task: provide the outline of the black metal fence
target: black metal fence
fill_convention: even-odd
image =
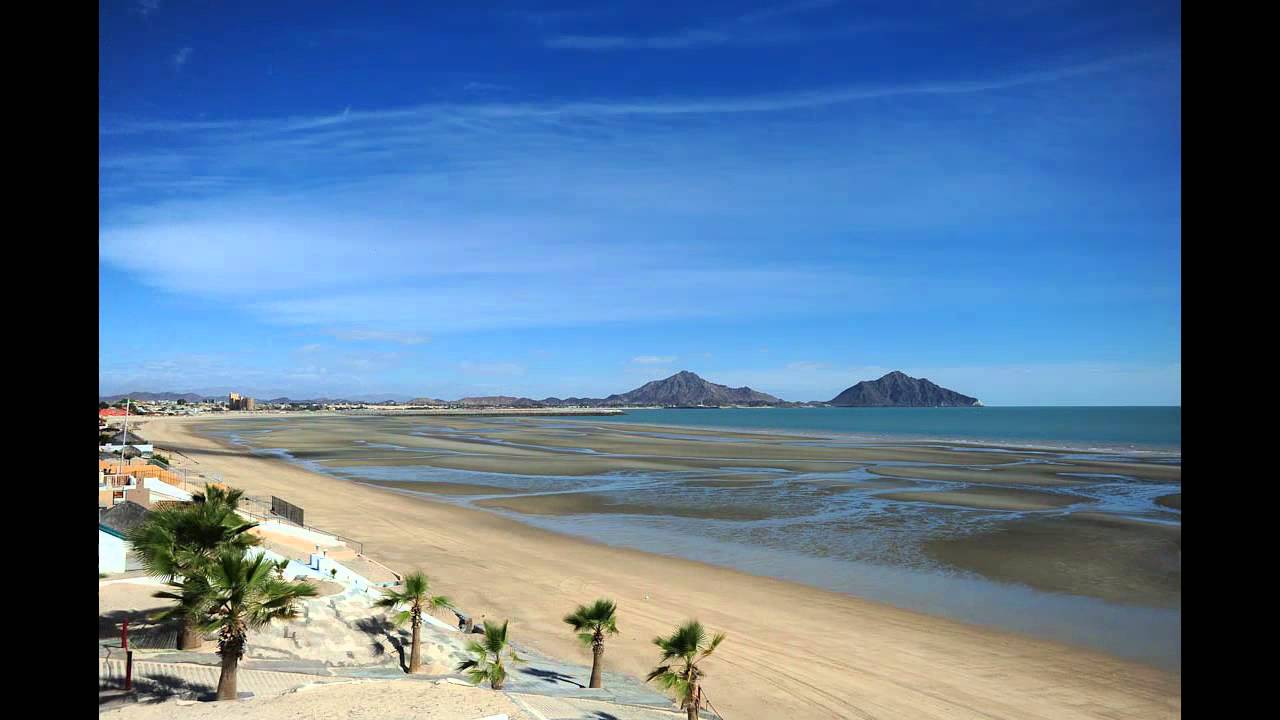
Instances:
[[[281,516],[298,525],[305,525],[303,520],[304,514],[303,509],[273,495],[271,498],[271,513]]]

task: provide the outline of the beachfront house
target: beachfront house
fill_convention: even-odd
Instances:
[[[178,473],[143,461],[131,461],[121,465],[118,459],[105,459],[100,455],[99,468],[99,507],[110,507],[128,501],[147,507],[158,501],[191,502],[193,494],[179,485],[182,481]]]
[[[98,533],[99,551],[99,573],[119,573],[137,569],[141,567],[131,551],[126,535],[129,530],[145,522],[149,510],[137,503],[126,501],[112,507],[99,509],[99,529]]]
[[[152,444],[133,432],[126,433],[122,431],[112,436],[107,443],[99,445],[99,452],[118,453],[127,446],[134,452],[145,455],[152,453],[154,449]]]

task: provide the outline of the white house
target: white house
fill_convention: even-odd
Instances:
[[[99,544],[99,573],[118,573],[141,568],[131,551],[130,546],[126,539],[126,533],[132,528],[144,522],[149,510],[135,502],[126,501],[109,508],[102,508],[99,512],[98,540]]]
[[[129,544],[125,541],[123,533],[100,524],[98,529],[99,573],[123,573],[129,568]]]

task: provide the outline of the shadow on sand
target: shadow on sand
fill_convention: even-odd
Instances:
[[[356,628],[370,636],[371,640],[371,649],[375,655],[382,656],[387,652],[380,639],[384,639],[397,651],[399,658],[399,666],[404,672],[408,672],[406,645],[411,639],[407,634],[384,617],[363,618],[356,622]]]

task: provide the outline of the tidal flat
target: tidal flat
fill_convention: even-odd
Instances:
[[[1008,608],[1017,600],[1019,629],[1059,639],[1089,637],[1107,649],[1168,665],[1179,663],[1181,467],[1176,458],[1093,454],[1067,450],[901,441],[858,442],[848,437],[688,428],[548,417],[495,418],[346,416],[302,418],[284,416],[208,422],[203,431],[263,455],[276,455],[333,476],[504,515],[538,527],[632,548],[710,562],[971,621],[1009,627]],[[1132,613],[1151,608],[1155,621],[1134,624]],[[1161,633],[1175,642],[1155,642],[1149,635]],[[1035,592],[1058,599],[1034,603]]]

